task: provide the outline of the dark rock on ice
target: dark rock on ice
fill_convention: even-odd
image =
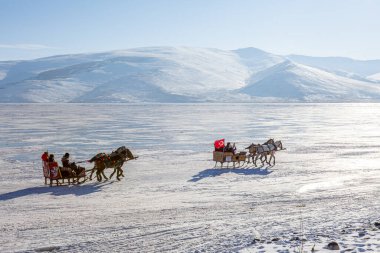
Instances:
[[[339,250],[340,248],[337,242],[330,242],[327,246],[328,249],[333,250]]]

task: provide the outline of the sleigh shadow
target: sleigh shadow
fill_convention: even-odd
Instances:
[[[192,175],[192,179],[188,180],[188,182],[196,182],[201,180],[205,178],[214,177],[216,177],[226,173],[234,173],[240,175],[257,175],[264,176],[268,175],[274,171],[269,170],[266,168],[263,169],[259,167],[260,168],[251,169],[245,168],[247,169],[237,168],[226,169],[220,168],[216,168],[208,169],[204,170],[193,176]]]
[[[101,184],[89,184],[77,186],[56,186],[52,187],[44,186],[31,187],[11,192],[0,194],[0,201],[4,201],[32,195],[46,194],[50,194],[56,196],[72,195],[79,196],[86,195],[97,192],[101,191],[104,186],[112,184],[114,182],[108,182]]]

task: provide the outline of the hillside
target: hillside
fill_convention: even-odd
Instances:
[[[242,88],[240,92],[257,97],[271,97],[279,99],[282,101],[334,101],[356,101],[375,100],[380,99],[380,85],[336,75],[319,69],[289,61],[286,61],[259,73],[252,78],[246,87]]]
[[[231,51],[203,48],[175,47],[150,47],[99,53],[55,56],[33,60],[0,62],[0,102],[7,103],[82,102],[80,103],[147,102],[253,102],[274,98],[284,101],[377,101],[380,97],[379,84],[375,74],[380,72],[378,61],[364,61],[346,60],[332,61],[331,58],[320,58],[301,56],[279,56],[254,48],[248,48]]]

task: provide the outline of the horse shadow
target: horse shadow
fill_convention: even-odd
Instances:
[[[73,195],[77,196],[81,196],[98,192],[105,186],[114,183],[112,182],[108,182],[101,184],[89,184],[77,186],[55,186],[51,187],[47,186],[39,186],[26,188],[18,190],[11,192],[0,194],[0,201],[4,201],[14,199],[31,195],[46,194],[50,194],[56,196]]]
[[[226,173],[234,173],[240,175],[257,175],[264,176],[268,175],[274,171],[268,170],[268,167],[264,169],[260,169],[263,167],[259,167],[257,168],[251,169],[245,168],[247,169],[237,168],[233,168],[229,169],[227,168],[218,168],[206,169],[191,177],[193,178],[187,181],[190,182],[196,182],[201,180],[205,178],[214,177],[216,177]]]

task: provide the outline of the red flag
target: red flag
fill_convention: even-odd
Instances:
[[[225,139],[219,139],[221,140],[216,140],[214,143],[215,150],[216,149],[220,149],[224,148],[225,145],[224,144]]]

